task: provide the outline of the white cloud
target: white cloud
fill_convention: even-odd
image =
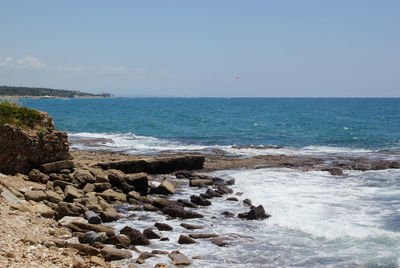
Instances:
[[[35,69],[45,69],[47,66],[37,58],[30,55],[26,55],[19,59],[15,59],[11,57],[7,57],[4,61],[0,57],[0,66],[5,67],[14,68]]]

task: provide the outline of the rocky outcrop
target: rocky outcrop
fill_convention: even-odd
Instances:
[[[21,173],[26,174],[34,168],[38,168],[43,164],[63,160],[70,158],[68,141],[66,132],[62,132],[55,130],[51,117],[46,113],[41,113],[42,117],[41,123],[32,129],[25,129],[16,127],[16,126],[7,124],[0,127],[0,173],[10,174]]]

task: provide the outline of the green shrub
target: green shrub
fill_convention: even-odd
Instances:
[[[0,125],[9,124],[15,125],[19,128],[30,129],[34,128],[36,124],[40,123],[42,119],[42,115],[38,111],[27,108],[22,106],[15,101],[7,100],[0,100]]]

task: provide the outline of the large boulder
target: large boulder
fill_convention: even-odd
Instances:
[[[32,112],[40,115],[40,119],[31,129],[21,128],[14,125],[6,124],[0,127],[0,173],[10,174],[21,173],[26,174],[34,168],[39,168],[42,164],[69,159],[71,157],[69,153],[68,137],[66,132],[62,132],[55,130],[51,117],[46,113],[30,110]]]
[[[149,245],[150,243],[150,241],[139,231],[128,226],[126,226],[120,230],[120,233],[126,235],[130,240],[132,245]]]

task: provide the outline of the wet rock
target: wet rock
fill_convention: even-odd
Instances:
[[[219,191],[225,194],[232,194],[233,192],[233,190],[223,185],[218,185],[218,191]]]
[[[144,260],[145,260],[152,257],[155,257],[155,255],[151,253],[147,252],[143,252],[137,257]]]
[[[224,182],[226,183],[224,184],[229,185],[234,185],[235,183],[235,179],[230,179]]]
[[[225,211],[220,214],[226,217],[233,217],[236,215],[234,213],[227,211]]]
[[[152,252],[152,254],[161,255],[168,255],[168,252],[167,251],[157,250],[152,250],[151,254]]]
[[[220,238],[219,237],[211,239],[211,242],[221,247],[226,246],[230,244],[225,238]]]
[[[181,204],[185,207],[197,208],[199,207],[195,204],[187,200],[182,199],[178,199],[177,202]]]
[[[187,211],[180,207],[165,207],[160,211],[164,214],[168,215],[172,217],[178,217],[183,219],[198,218],[203,218],[204,216],[200,214],[195,212]]]
[[[95,242],[100,242],[102,241],[102,237],[100,235],[93,231],[89,231],[84,234],[85,241],[90,244],[94,243]]]
[[[176,191],[175,190],[174,186],[169,182],[165,180],[157,187],[159,193],[162,194],[167,194],[165,195],[171,194],[175,194]]]
[[[66,185],[64,191],[65,194],[64,201],[69,202],[73,202],[73,200],[82,196],[75,187],[74,187],[70,185]]]
[[[201,193],[199,196],[206,199],[212,199],[212,197],[205,193]]]
[[[183,254],[178,251],[174,251],[169,254],[168,255],[171,260],[172,260],[172,264],[177,265],[190,265],[190,260]]]
[[[158,263],[153,267],[156,268],[169,268],[169,266],[167,264],[163,263]]]
[[[163,237],[159,240],[162,241],[169,241],[169,238],[167,237]]]
[[[194,187],[203,187],[205,185],[212,185],[214,183],[213,180],[209,179],[192,179],[191,181],[190,179],[189,186]]]
[[[148,204],[144,204],[143,207],[144,210],[147,211],[156,211],[160,209],[152,205]]]
[[[141,193],[142,195],[146,195],[148,191],[149,178],[146,173],[137,173],[135,174],[130,174],[126,176],[126,180],[128,184],[133,186],[137,192]]]
[[[32,169],[29,173],[28,176],[31,181],[42,183],[44,184],[48,182],[49,176],[43,173],[36,169]]]
[[[186,229],[191,230],[197,229],[201,229],[202,227],[198,225],[194,225],[185,223],[181,223],[180,226]]]
[[[192,202],[198,205],[205,206],[210,206],[211,204],[211,202],[210,201],[205,199],[206,198],[199,197],[201,196],[192,195],[190,198],[191,202]]]
[[[104,211],[102,211],[100,212],[100,216],[103,222],[109,222],[116,221],[122,217],[113,209],[108,209]]]
[[[102,221],[99,215],[96,213],[92,211],[89,210],[84,213],[85,217],[91,225],[92,224],[101,224],[102,222]]]
[[[126,235],[130,240],[132,245],[149,245],[150,243],[150,241],[139,231],[128,226],[126,226],[122,229],[121,229],[120,233]]]
[[[164,199],[166,198],[158,198],[154,200],[153,199],[152,205],[156,207],[161,208],[161,209],[165,207],[182,207],[182,204],[179,203],[175,201]]]
[[[118,170],[112,169],[108,171],[108,181],[114,186],[118,188],[122,185],[121,184],[125,182],[125,177],[126,175],[122,172]]]
[[[161,237],[152,230],[149,228],[148,228],[143,231],[143,235],[149,239],[160,239]]]
[[[252,220],[265,219],[270,217],[270,215],[266,214],[264,209],[262,205],[260,205],[256,207],[252,207],[249,212],[242,213],[237,216],[240,218],[244,218],[250,220]]]
[[[211,197],[222,197],[222,194],[218,193],[215,191],[211,189],[207,189],[206,194]]]
[[[42,201],[47,199],[47,195],[42,191],[41,191],[33,190],[35,191],[31,191],[25,192],[24,196],[27,201],[32,200],[38,202]]]
[[[229,201],[233,201],[237,202],[239,200],[237,198],[233,197],[229,197],[225,200]]]
[[[198,243],[195,240],[185,235],[180,235],[178,241],[179,244],[189,244]]]
[[[216,234],[190,234],[189,237],[195,239],[199,239],[214,238],[219,236]]]
[[[252,205],[252,201],[249,199],[245,199],[244,198],[243,203],[249,206],[251,206]]]
[[[343,174],[343,173],[342,169],[338,168],[325,168],[327,169],[322,169],[322,171],[328,171],[331,175],[338,176],[342,176]]]
[[[165,223],[160,223],[158,222],[153,225],[159,230],[162,231],[170,231],[174,229],[169,225]]]

